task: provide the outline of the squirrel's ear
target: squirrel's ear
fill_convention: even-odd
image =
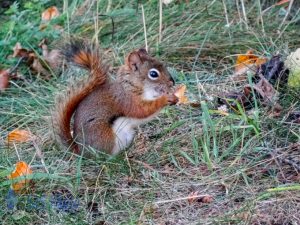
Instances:
[[[138,52],[134,52],[130,53],[127,57],[126,62],[127,66],[129,66],[131,70],[135,71],[139,70],[140,67],[142,63],[142,60]]]
[[[146,49],[142,48],[138,50],[139,55],[148,55],[148,53]]]

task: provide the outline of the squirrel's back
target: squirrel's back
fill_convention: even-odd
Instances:
[[[87,96],[97,87],[103,85],[107,82],[107,66],[103,64],[97,46],[89,46],[89,45],[79,41],[73,41],[66,45],[65,46],[62,51],[62,54],[66,60],[82,68],[86,69],[90,71],[90,75],[85,81],[79,82],[73,85],[70,85],[66,92],[58,96],[56,100],[56,105],[52,117],[54,130],[55,134],[63,145],[70,146],[75,153],[80,153],[79,148],[74,141],[71,134],[70,122],[73,114],[76,109],[81,101]]]

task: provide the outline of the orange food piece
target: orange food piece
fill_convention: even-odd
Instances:
[[[20,142],[18,143],[26,142],[30,141],[34,136],[33,135],[30,131],[20,129],[16,129],[14,130],[9,133],[7,138],[8,142],[8,143],[15,142]]]
[[[43,12],[41,18],[42,16],[42,20],[45,21],[49,21],[54,18],[60,15],[59,11],[58,11],[57,7],[53,6],[51,7],[50,7]]]
[[[252,65],[258,66],[267,62],[267,59],[265,58],[260,58],[257,56],[253,54],[253,50],[249,50],[244,54],[238,55],[235,66],[235,72],[237,73],[245,68],[249,68]]]
[[[174,94],[177,98],[178,96],[178,103],[176,104],[185,104],[189,102],[188,98],[186,95],[185,97],[186,85],[182,84],[183,85],[179,85],[176,89],[176,90]]]
[[[21,176],[25,176],[33,173],[31,169],[26,162],[22,161],[20,161],[16,163],[16,167],[14,171],[8,176],[8,179],[13,179],[17,178]],[[13,184],[12,185],[12,189],[15,191],[19,191],[23,189],[30,181],[29,179],[25,179],[24,177],[24,179],[20,181]]]

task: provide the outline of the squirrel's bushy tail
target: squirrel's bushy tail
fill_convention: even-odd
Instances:
[[[86,44],[78,41],[74,41],[66,45],[65,46],[62,51],[62,54],[66,60],[78,66],[90,71],[90,75],[87,80],[81,82],[74,85],[70,85],[66,92],[60,95],[56,100],[55,109],[53,113],[52,118],[54,129],[54,133],[61,143],[65,145],[70,146],[73,151],[78,154],[81,151],[72,138],[70,124],[72,116],[81,101],[95,89],[95,87],[99,86],[105,83],[107,79],[107,73],[108,67],[104,65],[102,61],[97,47]]]

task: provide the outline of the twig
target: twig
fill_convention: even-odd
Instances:
[[[43,155],[41,150],[34,139],[32,141],[34,146],[36,150],[36,154],[40,159],[43,166],[46,172],[49,174],[49,172],[46,166]]]
[[[264,23],[262,13],[261,7],[261,3],[260,0],[258,0],[258,4],[259,14],[260,14],[259,16],[261,23],[262,27],[262,31],[264,35],[265,34]]]
[[[192,198],[194,199],[206,197],[209,195],[196,195],[194,196],[190,197],[192,196],[190,196],[179,198],[168,200],[164,200],[155,202],[154,204],[162,204],[176,202],[181,201],[188,200]]]
[[[245,1],[241,0],[241,3],[243,15],[245,21],[246,27],[247,30],[248,28],[248,21],[245,8],[244,2]]]
[[[142,162],[138,160],[132,159],[128,159],[131,161],[142,165],[143,167],[152,171],[164,174],[170,174],[169,172],[163,171],[159,171],[155,169],[150,165],[146,163]]]
[[[229,27],[230,25],[228,16],[227,9],[225,1],[226,0],[222,0],[224,11],[225,16],[226,20],[226,27]]]
[[[289,5],[284,18],[279,27],[278,30],[280,30],[285,22],[287,18],[290,13],[294,0],[290,0]]]
[[[142,6],[142,14],[143,22],[144,32],[145,44],[145,48],[148,53],[147,35],[146,24],[145,19],[144,8],[142,4],[141,8]]]
[[[161,43],[162,37],[162,0],[159,0],[159,43]]]
[[[11,70],[10,68],[8,73],[11,74],[17,69],[19,65],[23,60],[25,57],[24,56],[20,58],[16,64]]]
[[[111,19],[112,28],[111,35],[111,42],[114,42],[115,26],[115,25],[113,17],[108,15],[102,14],[100,14],[97,16],[108,17]]]

